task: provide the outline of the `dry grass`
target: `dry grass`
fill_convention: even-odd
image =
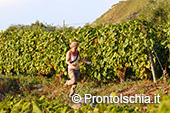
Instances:
[[[116,22],[115,23],[119,22],[117,23],[124,21],[124,19],[125,19],[131,16],[137,12],[138,14],[139,12],[141,7],[145,4],[147,0],[129,0],[125,1],[122,1],[115,5],[100,17],[93,22],[99,24],[104,23],[108,21],[110,21],[110,23]],[[135,16],[134,17],[135,19]]]
[[[59,76],[53,76],[52,78],[48,78],[41,76],[33,78],[29,77],[24,77],[19,79],[17,78],[9,79],[5,78],[4,77],[3,82],[1,78],[0,85],[0,94],[2,101],[8,93],[11,94],[15,95],[20,94],[24,97],[30,97],[35,96],[39,98],[43,95],[50,100],[61,100],[63,104],[67,104],[71,107],[73,103],[71,101],[68,97],[69,92],[71,87],[65,88],[64,85],[66,79],[63,78],[63,74]],[[114,92],[119,96],[120,94],[128,96],[133,96],[136,94],[143,94],[151,97],[151,100],[154,95],[155,94],[159,94],[161,98],[169,93],[170,93],[170,80],[165,83],[163,82],[165,81],[160,81],[156,84],[155,84],[151,81],[147,80],[139,81],[134,81],[130,80],[125,82],[109,83],[96,82],[88,80],[82,79],[78,84],[77,88],[75,93],[79,94],[82,96],[85,94],[89,94],[101,96],[105,96],[109,95]],[[16,87],[10,88],[8,87],[12,87],[7,84],[12,81],[13,83],[9,85],[14,85],[18,84],[17,89],[16,91]],[[23,84],[26,78],[28,83],[30,80],[30,84],[26,83],[21,85],[22,82]]]

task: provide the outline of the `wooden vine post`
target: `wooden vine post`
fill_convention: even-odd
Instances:
[[[153,59],[151,54],[149,50],[148,51],[148,52],[150,63],[152,73],[153,77],[153,80],[155,84],[156,82],[156,76],[154,66]]]

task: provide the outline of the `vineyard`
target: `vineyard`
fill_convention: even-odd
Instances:
[[[152,75],[148,53],[151,53],[153,56],[153,60],[156,73],[156,78],[158,79],[162,77],[163,73],[157,60],[153,53],[153,47],[156,52],[163,66],[165,73],[168,74],[170,69],[170,58],[169,54],[170,44],[170,25],[162,26],[160,25],[156,26],[153,24],[144,20],[137,19],[129,21],[123,22],[119,24],[105,24],[98,26],[84,26],[83,28],[73,29],[71,27],[62,32],[43,31],[41,28],[33,31],[31,30],[24,30],[9,32],[0,32],[0,76],[21,76],[25,77],[32,76],[34,77],[39,76],[56,77],[59,75],[64,78],[68,78],[68,74],[65,70],[66,62],[66,54],[69,49],[69,45],[74,41],[78,41],[79,45],[78,49],[82,58],[91,61],[93,65],[89,66],[84,64],[80,64],[81,70],[81,76],[83,76],[87,79],[102,83],[107,83],[116,81],[120,81],[122,82],[129,78],[135,77],[135,80],[152,80]],[[57,112],[56,110],[65,112],[69,110],[72,112],[71,108],[69,108],[64,104],[57,104],[61,101],[55,101],[55,102],[47,100],[45,102],[43,95],[41,98],[31,99],[26,98],[22,99],[18,97],[15,98],[11,97],[7,97],[6,100],[10,102],[5,106],[4,103],[0,103],[0,110],[9,112],[7,108],[18,108],[13,111],[18,110],[24,112],[23,108],[26,108],[26,110],[36,112],[40,112],[42,107],[47,113],[48,111]],[[136,107],[132,108],[128,106],[119,106],[114,105],[108,107],[104,105],[99,105],[97,109],[103,109],[103,111],[108,110],[108,112],[116,112],[116,109],[123,112],[130,109],[135,112]],[[85,107],[80,110],[95,110],[89,107]],[[4,83],[0,81],[0,86]],[[36,103],[39,103],[40,108]],[[2,89],[2,85],[0,88]],[[46,108],[47,106],[48,110]]]
[[[79,42],[79,48],[78,48],[83,59],[91,60],[93,64],[92,68],[85,65],[81,65],[81,70],[84,75],[96,80],[106,82],[104,81],[115,80],[118,76],[124,80],[126,74],[134,74],[138,78],[149,78],[151,74],[150,65],[148,58],[148,51],[152,52],[152,47],[154,48],[158,55],[164,68],[168,61],[169,52],[168,47],[170,48],[169,39],[169,26],[156,26],[143,20],[132,20],[134,21],[129,21],[119,24],[111,24],[92,27],[88,26],[74,30],[70,28],[61,33],[57,32],[50,32],[46,31],[44,32],[40,29],[33,31],[23,31],[7,33],[6,34],[0,33],[0,49],[1,53],[0,60],[0,70],[1,74],[13,74],[34,75],[38,74],[47,75],[59,74],[64,71],[66,76],[67,73],[63,70],[66,65],[65,61],[66,53],[69,49],[69,44],[74,41]],[[155,66],[157,72],[160,72],[158,65]],[[156,57],[154,57],[154,63],[156,63]]]

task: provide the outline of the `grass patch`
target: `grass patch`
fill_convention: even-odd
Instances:
[[[52,102],[57,103],[62,103],[62,104],[70,107],[74,104],[68,96],[70,91],[70,87],[66,88],[64,87],[65,79],[61,77],[57,76],[53,76],[52,78],[49,78],[41,76],[25,76],[19,75],[21,76],[0,76],[0,89],[1,87],[0,93],[2,97],[3,94],[3,98],[1,98],[0,103],[2,102],[6,102],[15,98],[25,99],[25,98],[29,100],[33,99],[35,100],[44,98],[44,101]],[[81,95],[82,97],[86,94],[90,94],[94,96],[110,96],[110,94],[114,93],[118,96],[121,94],[129,96],[133,96],[136,94],[144,94],[153,97],[155,93],[156,94],[159,94],[162,98],[163,96],[168,94],[170,90],[170,81],[169,78],[165,84],[163,81],[159,81],[157,85],[150,81],[140,80],[142,81],[135,81],[129,80],[125,82],[119,83],[105,83],[90,81],[90,80],[78,82],[77,88],[75,93]],[[110,106],[112,108],[108,108],[106,109],[111,109],[116,106],[119,105],[119,111],[121,109],[133,111],[147,111],[147,107],[148,108],[153,105],[149,104],[124,104],[126,105],[120,104],[105,104],[107,105],[106,106]],[[97,106],[100,107],[106,105],[102,105],[101,106]],[[41,108],[45,109],[45,106]]]

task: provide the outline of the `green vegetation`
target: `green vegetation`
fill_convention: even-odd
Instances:
[[[142,13],[147,20],[156,24],[167,24],[170,19],[170,1],[168,0],[148,0],[150,1],[146,2],[146,6],[145,4],[142,9]]]
[[[3,100],[0,101],[0,113],[8,112],[6,113],[21,112],[25,113],[36,112],[36,113],[43,112],[69,112],[67,113],[78,112],[102,112],[106,111],[111,113],[114,112],[136,112],[140,113],[145,112],[156,112],[160,113],[168,112],[169,110],[170,95],[165,95],[169,92],[170,84],[169,86],[170,80],[168,79],[167,83],[163,83],[159,80],[157,85],[150,81],[136,81],[128,80],[124,83],[116,84],[111,82],[107,84],[101,83],[97,83],[93,81],[88,80],[84,82],[82,81],[79,82],[77,88],[76,93],[82,96],[87,93],[89,93],[93,95],[108,96],[113,93],[117,95],[122,94],[134,96],[134,94],[145,94],[151,96],[152,99],[155,93],[161,96],[160,102],[162,103],[158,104],[115,104],[111,103],[105,104],[99,104],[94,108],[89,105],[83,106],[79,109],[73,109],[71,106],[75,104],[68,98],[69,90],[64,87],[64,83],[65,79],[57,76],[53,76],[53,78],[49,78],[41,76],[27,76],[25,77],[21,75],[15,76],[2,76],[1,74],[0,79],[1,79],[0,84],[0,92],[1,100],[3,96]]]
[[[0,31],[0,113],[16,113],[20,112],[25,113],[29,113],[33,112],[38,113],[44,112],[47,113],[52,112],[63,113],[67,112],[69,113],[78,112],[82,113],[87,112],[101,113],[106,112],[110,113],[117,112],[123,113],[150,112],[162,113],[169,112],[170,92],[170,81],[169,77],[165,83],[163,80],[163,73],[155,56],[153,56],[153,60],[156,73],[157,83],[152,83],[152,79],[148,52],[154,53],[153,52],[152,48],[154,48],[164,68],[167,76],[170,72],[170,58],[169,54],[170,44],[170,24],[168,23],[169,19],[169,0],[154,0],[150,1],[142,0],[127,0],[115,5],[106,13],[100,18],[95,21],[95,23],[102,23],[107,21],[112,22],[119,21],[119,24],[101,24],[94,26],[87,25],[82,28],[75,29],[71,26],[63,31],[61,27],[53,27],[50,25],[45,25],[37,21],[30,26],[20,25],[15,25],[10,27],[5,31]],[[105,104],[101,103],[93,107],[89,104],[83,105],[78,109],[74,109],[74,104],[68,96],[69,88],[64,88],[64,84],[68,76],[67,72],[65,70],[66,63],[65,62],[66,52],[70,49],[69,44],[74,41],[76,41],[80,44],[78,49],[82,58],[92,62],[92,66],[80,64],[81,70],[81,79],[77,86],[76,94],[83,96],[86,94],[91,94],[97,96],[108,96],[111,94],[119,96],[121,94],[129,96],[133,96],[136,94],[144,94],[149,96],[153,99],[154,94],[160,94],[160,104],[117,104],[109,103]],[[143,11],[143,19],[132,19],[137,17]]]
[[[152,80],[148,57],[148,51],[152,52],[152,47],[155,49],[165,69],[169,71],[169,64],[170,60],[168,51],[170,47],[169,27],[168,23],[166,26],[158,25],[156,26],[153,24],[144,20],[135,19],[135,20],[128,21],[118,24],[106,24],[93,27],[87,26],[73,30],[71,27],[62,32],[43,31],[40,27],[36,30],[26,30],[14,31],[10,33],[0,32],[0,49],[1,53],[0,60],[0,94],[1,98],[0,107],[0,112],[67,112],[89,112],[87,111],[96,112],[105,112],[103,111],[112,112],[157,112],[168,108],[169,96],[163,96],[169,93],[169,78],[167,83],[162,83],[162,72],[155,57],[153,57],[154,62],[157,75],[157,79],[161,78],[156,86],[150,81],[140,81],[139,79],[147,80],[146,79]],[[145,105],[141,104],[128,104],[124,105],[110,104],[99,104],[94,108],[89,105],[82,106],[80,109],[75,109],[71,108],[73,104],[66,94],[70,91],[64,88],[64,82],[68,78],[64,68],[66,64],[65,61],[66,52],[70,49],[69,44],[74,41],[79,42],[79,50],[83,59],[91,60],[94,66],[91,66],[80,64],[81,68],[81,80],[84,76],[86,78],[78,84],[76,92],[82,96],[86,93],[90,93],[93,95],[101,95],[101,96],[113,94],[119,95],[123,93],[127,95],[142,94],[149,94],[152,98],[154,94],[160,94],[161,98],[161,104],[149,104]],[[139,80],[136,82],[132,81],[132,77]],[[126,82],[119,83],[119,79],[122,81],[126,80]]]
[[[62,27],[58,25],[59,26],[54,26],[46,24],[44,24],[41,22],[40,22],[37,20],[36,22],[31,24],[32,25],[22,25],[20,24],[16,25],[12,25],[4,31],[6,32],[4,33],[10,34],[8,33],[15,32],[19,32],[20,30],[29,31],[31,30],[32,31],[36,30],[40,28],[44,31],[51,31],[52,32],[57,31],[62,32],[63,31],[63,27]],[[65,26],[65,29],[69,27]]]
[[[67,75],[64,68],[66,64],[65,62],[66,52],[70,49],[69,44],[73,41],[78,41],[80,46],[78,48],[82,57],[83,58],[92,61],[93,66],[81,64],[81,72],[86,77],[94,80],[106,82],[116,80],[118,76],[122,82],[125,80],[125,76],[133,75],[137,78],[151,78],[150,64],[148,58],[148,51],[152,51],[153,46],[159,56],[164,67],[166,67],[168,56],[168,51],[169,41],[168,32],[169,26],[155,26],[151,23],[144,20],[133,20],[118,24],[110,24],[92,27],[88,26],[74,30],[70,28],[61,33],[57,32],[44,31],[40,29],[32,31],[31,30],[27,31],[21,30],[18,32],[13,32],[10,34],[1,33],[0,36],[0,50],[1,54],[0,61],[0,74],[10,75],[8,74],[17,75],[21,74],[25,75],[38,75],[51,76],[61,74],[64,72],[65,75]],[[160,68],[156,65],[156,72],[160,72]],[[156,59],[154,56],[154,62],[156,63]],[[162,76],[160,74],[158,77]]]
[[[100,17],[93,22],[93,24],[111,23],[118,23],[122,22],[126,20],[130,20],[136,18],[140,18],[140,15],[143,15],[146,20],[152,22],[156,24],[160,24],[167,23],[170,19],[170,4],[169,0],[125,0],[127,1],[122,1],[117,4],[113,5],[111,9],[110,9]]]

